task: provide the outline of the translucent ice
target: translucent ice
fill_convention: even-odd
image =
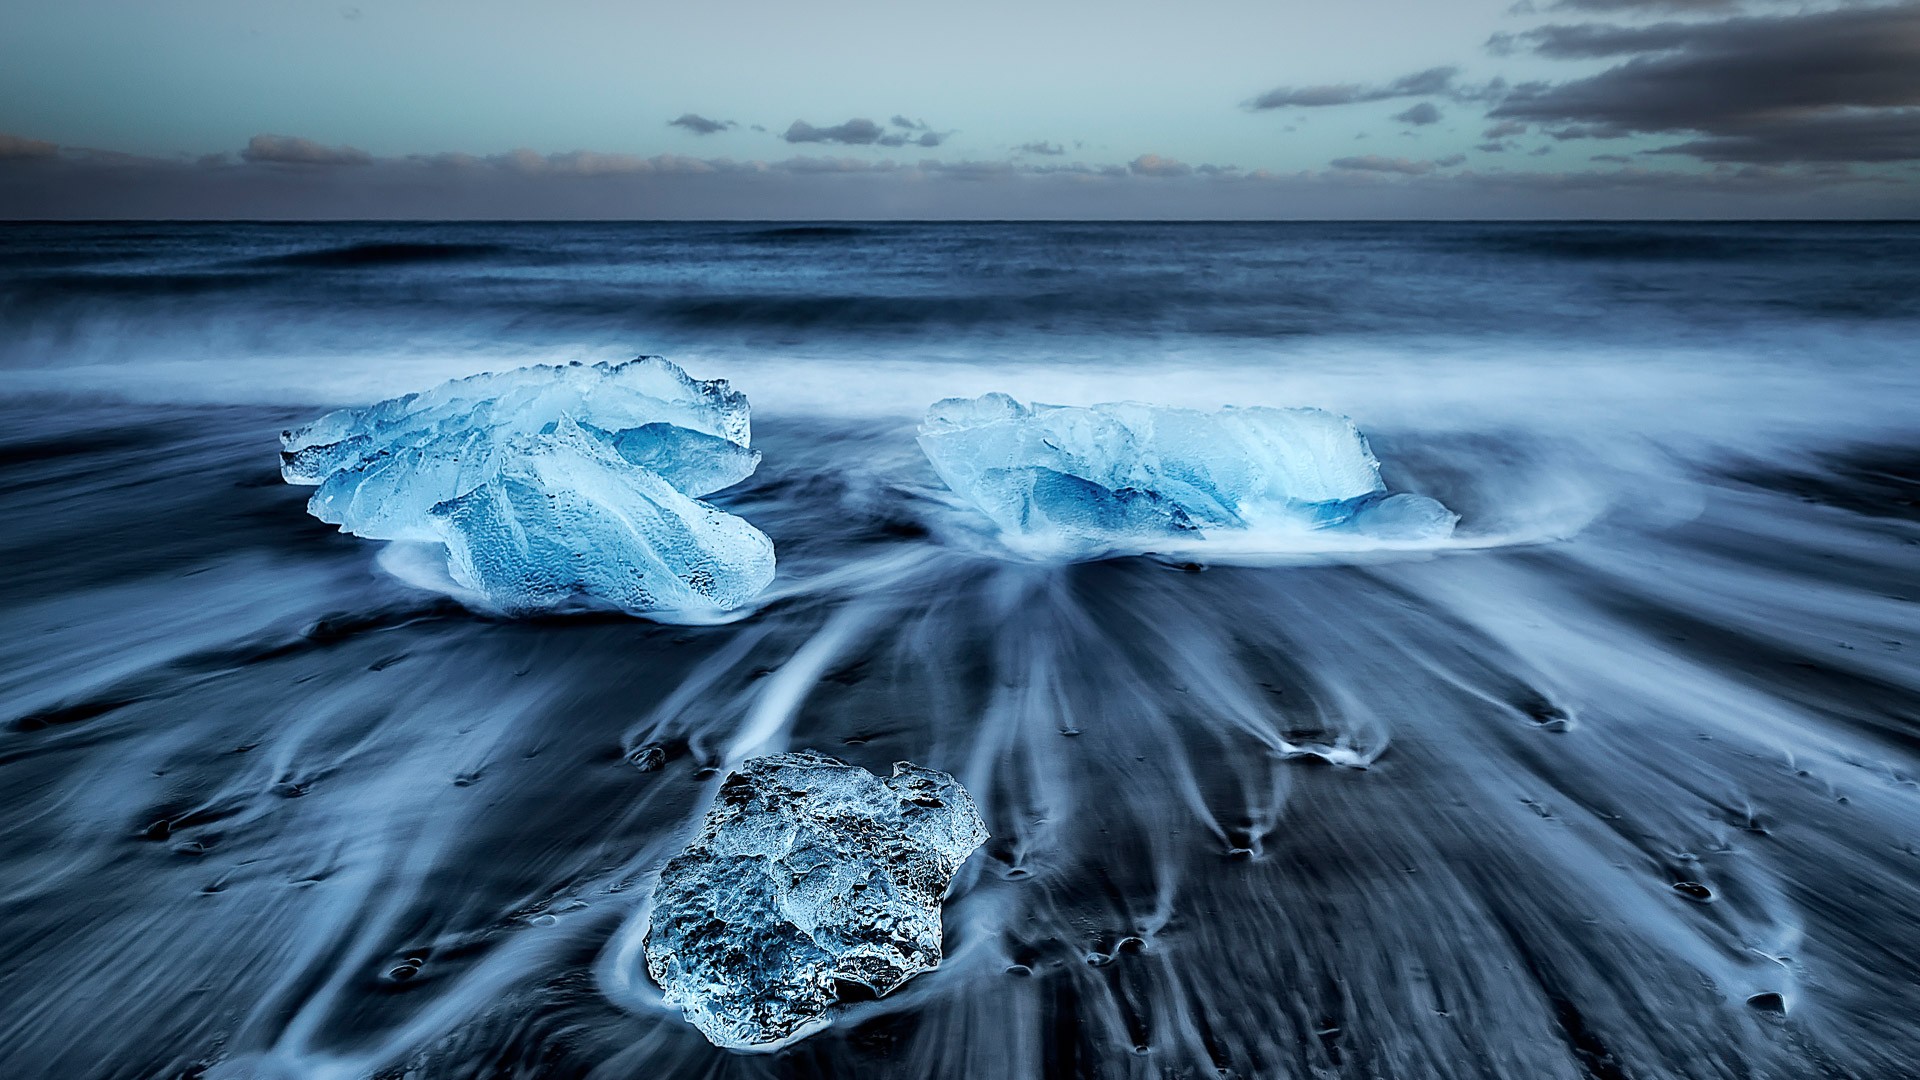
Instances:
[[[1436,500],[1425,496],[1403,493],[1394,495],[1362,507],[1350,520],[1349,525],[1355,532],[1378,539],[1415,541],[1450,536],[1459,517]]]
[[[645,945],[648,973],[683,1014],[717,1046],[768,1051],[813,1033],[828,1024],[838,982],[860,984],[882,996],[941,960],[941,902],[955,872],[988,835],[970,795],[948,774],[901,761],[887,779],[827,757],[804,751],[748,760],[724,780],[697,836],[661,871]]]
[[[1319,409],[1227,408],[1214,412],[1126,403],[1103,404],[1085,408],[1020,403],[996,392],[976,399],[948,399],[931,406],[920,429],[919,442],[944,482],[1013,536],[1096,550],[1118,550],[1213,529],[1350,529],[1378,539],[1407,540],[1445,538],[1457,520],[1443,505],[1420,496],[1387,496],[1377,459],[1351,420]]]
[[[720,380],[697,381],[666,360],[648,357],[621,364],[538,366],[452,381],[431,390],[361,408],[339,410],[283,434],[282,473],[289,483],[319,485],[307,506],[312,515],[362,537],[444,544],[450,578],[507,611],[542,609],[582,598],[635,611],[728,608],[745,603],[770,583],[775,563],[770,541],[747,523],[695,499],[743,480],[755,470],[760,454],[750,449],[747,399]]]
[[[360,466],[407,447],[431,445],[476,431],[498,435],[538,432],[567,415],[605,431],[622,431],[661,422],[722,438],[743,448],[749,445],[750,417],[747,399],[722,380],[695,381],[676,365],[659,357],[644,357],[621,364],[541,365],[450,381],[430,390],[384,401],[372,406],[339,410],[283,434],[283,477],[292,484],[318,484],[342,470]]]
[[[771,582],[775,563],[772,543],[748,522],[684,495],[657,472],[633,465],[565,416],[551,433],[511,438],[501,449],[485,482],[430,509],[429,518],[450,550],[449,569],[456,582],[482,593],[507,610],[538,610],[586,595],[632,611],[742,607]]]

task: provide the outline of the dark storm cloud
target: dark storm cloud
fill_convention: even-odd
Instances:
[[[1421,102],[1393,116],[1394,120],[1414,126],[1425,126],[1439,122],[1442,118],[1442,111],[1430,102]]]
[[[253,137],[241,154],[242,159],[252,164],[280,164],[310,166],[365,166],[373,161],[372,155],[363,150],[347,146],[330,147],[308,139],[290,136],[264,134]]]
[[[1333,84],[1295,88],[1285,87],[1273,89],[1244,104],[1246,108],[1257,111],[1293,107],[1325,107],[1386,100],[1395,98],[1438,95],[1452,92],[1459,72],[1457,67],[1441,66],[1403,76],[1388,83],[1369,86],[1357,83]]]
[[[1798,14],[1631,27],[1604,25],[1548,26],[1516,36],[1540,56],[1570,59],[1620,59],[1624,62],[1593,76],[1551,86],[1515,89],[1489,116],[1556,125],[1560,130],[1592,134],[1692,134],[1698,137],[1665,149],[1711,161],[1762,163],[1795,162],[1881,162],[1920,159],[1920,3],[1850,8]]]
[[[1549,6],[1549,10],[1570,10],[1593,13],[1614,14],[1631,14],[1643,12],[1660,13],[1706,13],[1733,12],[1741,7],[1740,0],[1559,0]]]
[[[668,121],[668,125],[682,128],[695,134],[704,135],[715,134],[738,125],[733,121],[717,121],[688,111],[672,121]]]
[[[1681,49],[1744,19],[1715,23],[1663,23],[1646,26],[1627,26],[1593,23],[1569,25],[1550,25],[1520,34],[1501,34],[1494,37],[1510,41],[1513,49],[1525,46],[1536,54],[1558,59],[1590,59],[1669,51]]]
[[[795,120],[780,137],[789,143],[830,143],[846,145],[874,145],[888,147],[917,146],[927,148],[939,147],[952,133],[932,131],[922,122],[909,121],[899,115],[891,119],[895,125],[907,128],[907,132],[890,131],[870,119],[856,118],[828,127],[818,127],[801,120]]]
[[[1696,139],[1651,151],[1660,154],[1680,154],[1714,162],[1782,164],[1791,162],[1872,163],[1920,160],[1920,108],[1828,116],[1796,123],[1776,123],[1761,132],[1726,134]]]

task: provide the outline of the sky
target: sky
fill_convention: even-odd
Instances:
[[[1920,3],[1747,0],[1104,0],[789,3],[440,0],[10,0],[0,7],[0,218],[1173,218],[1920,217]]]

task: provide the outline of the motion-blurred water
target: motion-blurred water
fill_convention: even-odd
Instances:
[[[1895,1079],[1920,1063],[1920,227],[1907,225],[716,225],[0,227],[0,1077],[1130,1076]],[[774,537],[781,565],[766,608],[727,626],[685,627],[614,617],[482,618],[381,571],[381,548],[313,521],[275,471],[278,430],[329,405],[368,401],[483,369],[645,352],[732,382],[753,400],[760,473],[716,500]],[[685,840],[731,755],[806,746],[880,771],[901,758],[953,772],[976,794],[994,837],[955,883],[943,967],[776,1056],[723,1053],[656,1002],[637,950],[653,873]],[[1393,488],[1432,494],[1463,514],[1459,551],[1176,569],[1145,558],[1064,567],[1002,560],[978,544],[913,444],[913,420],[930,400],[997,389],[1045,401],[1319,405],[1351,414],[1372,437]]]

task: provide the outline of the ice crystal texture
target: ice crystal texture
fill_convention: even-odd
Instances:
[[[1047,539],[1092,550],[1126,549],[1166,538],[1224,529],[1323,530],[1342,526],[1375,539],[1416,540],[1449,536],[1457,517],[1436,501],[1416,494],[1387,496],[1378,461],[1351,420],[1317,408],[1226,408],[1214,412],[1128,403],[1075,407],[1023,403],[994,392],[975,399],[947,399],[929,408],[918,439],[941,479],[1011,536]]]
[[[697,499],[745,479],[756,468],[746,398],[721,380],[698,381],[665,359],[645,357],[621,364],[537,366],[455,380],[421,393],[328,414],[282,435],[282,475],[289,483],[318,486],[307,506],[314,516],[364,538],[443,544],[451,580],[505,611],[533,611],[580,601],[638,611],[736,608],[748,602],[773,579],[772,542],[750,524]]]
[[[887,779],[809,751],[748,759],[724,780],[697,836],[663,870],[655,894],[645,948],[648,972],[673,1004],[715,1045],[742,1050],[774,1049],[817,1031],[830,1021],[838,983],[860,984],[881,996],[941,961],[941,904],[956,870],[988,836],[972,798],[951,775],[901,761]]]

